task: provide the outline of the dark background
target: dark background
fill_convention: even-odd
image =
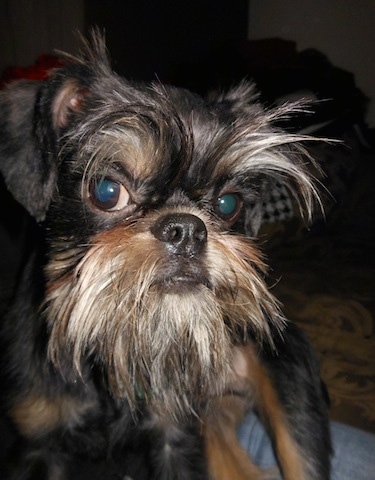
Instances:
[[[136,2],[120,2],[113,0],[107,2],[85,1],[86,32],[91,25],[98,25],[105,29],[108,46],[116,70],[129,77],[140,80],[155,80],[157,76],[162,81],[172,81],[187,84],[192,88],[199,89],[205,84],[220,82],[225,72],[232,69],[228,68],[229,52],[239,43],[246,40],[248,19],[248,0],[235,0],[228,2],[201,1],[179,2],[171,0],[160,2],[150,2],[146,0],[140,0]],[[231,67],[236,63],[230,59]]]

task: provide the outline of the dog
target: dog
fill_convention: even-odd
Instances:
[[[32,234],[28,237],[27,260],[13,300],[2,323],[2,335],[6,413],[20,436],[5,468],[4,478],[61,480],[80,478],[256,480],[278,478],[278,471],[285,480],[322,480],[330,478],[330,444],[328,408],[314,351],[303,333],[285,318],[266,282],[267,267],[257,240],[265,195],[275,182],[286,184],[302,209],[310,215],[318,192],[305,164],[309,160],[303,145],[307,138],[282,131],[275,125],[296,108],[290,105],[266,110],[259,103],[255,87],[246,80],[227,92],[212,92],[204,98],[184,89],[158,83],[141,84],[124,79],[112,71],[103,35],[95,30],[77,56],[62,54],[63,67],[53,71],[45,81],[15,81],[0,93],[0,169],[9,190],[32,218]],[[235,431],[249,410],[255,411],[270,434],[278,463],[278,470],[261,470],[239,445]]]

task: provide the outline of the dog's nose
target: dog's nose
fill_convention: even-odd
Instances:
[[[183,256],[187,258],[192,257],[200,253],[203,249],[206,243],[207,237],[207,230],[203,221],[198,217],[192,214],[185,213],[166,214],[158,219],[151,230],[154,236],[159,240],[165,243],[167,249],[170,253]]]

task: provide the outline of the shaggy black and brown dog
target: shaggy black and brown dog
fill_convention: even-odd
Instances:
[[[307,139],[280,132],[273,124],[289,111],[288,107],[265,112],[257,102],[253,86],[245,83],[227,92],[202,98],[187,91],[160,84],[138,85],[119,77],[111,71],[102,36],[94,34],[79,57],[63,56],[64,66],[44,81],[14,83],[0,94],[0,168],[9,190],[37,221],[37,233],[17,293],[2,325],[7,390],[5,396],[7,412],[22,438],[6,472],[10,479],[80,479],[90,470],[90,478],[255,480],[277,478],[275,471],[260,471],[236,442],[236,427],[250,408],[257,411],[272,439],[282,477],[288,480],[329,479],[330,447],[327,408],[323,396],[317,363],[307,340],[294,325],[286,321],[264,281],[265,267],[255,239],[261,220],[262,198],[274,181],[285,182],[309,214],[315,190],[303,164],[306,155],[298,143]]]

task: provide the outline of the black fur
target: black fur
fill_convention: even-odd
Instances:
[[[102,41],[94,36],[94,47],[78,59],[65,57],[66,66],[43,82],[22,82],[12,85],[0,95],[0,169],[11,192],[36,220],[28,246],[29,256],[21,282],[2,326],[2,345],[7,389],[2,393],[9,417],[14,418],[13,407],[33,392],[52,400],[65,397],[80,409],[78,421],[59,423],[50,430],[39,429],[16,443],[1,478],[11,479],[110,478],[196,480],[209,478],[199,417],[204,417],[208,402],[196,392],[183,414],[176,413],[179,422],[155,418],[146,390],[139,389],[133,406],[130,394],[117,394],[108,380],[106,363],[94,347],[82,352],[77,368],[69,341],[59,350],[56,361],[51,361],[50,341],[54,326],[45,300],[48,290],[66,280],[85,257],[95,236],[123,224],[129,229],[160,211],[202,212],[201,218],[207,220],[208,242],[211,235],[254,238],[260,226],[262,199],[269,185],[290,174],[292,191],[300,181],[302,195],[309,204],[310,181],[298,162],[301,152],[293,137],[273,129],[272,122],[280,113],[265,113],[257,103],[253,87],[245,84],[229,92],[204,99],[184,90],[160,85],[134,85],[110,72]],[[308,480],[328,479],[330,449],[327,408],[322,391],[317,363],[308,341],[296,327],[289,323],[283,325],[265,313],[262,321],[271,332],[272,341],[262,341],[258,327],[250,322],[231,331],[233,346],[246,342],[259,343],[259,355],[278,393],[294,438],[309,461]],[[82,177],[89,176],[86,184],[105,176],[130,184],[134,203],[110,215],[90,207],[82,198]],[[99,132],[116,124],[128,135],[138,139],[145,152],[148,140],[158,147],[147,165],[142,158],[128,170],[123,160],[113,161],[112,143],[101,151]],[[216,198],[232,191],[241,198],[242,211],[231,218],[218,215]],[[185,276],[200,275],[200,283],[210,288],[210,275],[195,259],[202,248],[195,246],[189,253],[191,263],[182,270]],[[182,263],[169,250],[170,266],[163,272],[165,287]],[[97,154],[104,162],[106,153],[111,161],[106,166],[91,164],[92,170],[87,170],[88,158]],[[62,258],[64,267],[47,274],[51,264]]]

